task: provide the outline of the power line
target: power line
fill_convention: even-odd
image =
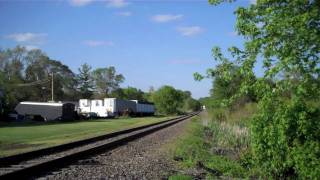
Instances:
[[[51,80],[48,79],[46,80],[40,80],[28,83],[18,84],[14,84],[14,86],[23,87],[29,86],[33,86],[42,84],[47,83]]]

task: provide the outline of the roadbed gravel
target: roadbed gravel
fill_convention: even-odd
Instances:
[[[177,173],[177,168],[175,163],[169,155],[166,145],[170,144],[172,142],[177,138],[182,135],[186,125],[190,119],[189,119],[151,134],[110,151],[105,153],[93,156],[87,159],[81,160],[62,169],[58,170],[37,179],[166,179],[171,175]]]

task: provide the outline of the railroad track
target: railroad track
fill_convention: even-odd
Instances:
[[[159,130],[170,126],[198,114],[200,112],[196,112],[187,115],[172,119],[148,125],[143,126],[120,131],[96,137],[83,140],[61,145],[38,150],[7,157],[0,158],[0,179],[11,179],[15,178],[22,179],[35,178],[46,173],[66,166],[81,159],[87,158],[93,155],[108,151],[125,144],[129,142],[147,135]]]

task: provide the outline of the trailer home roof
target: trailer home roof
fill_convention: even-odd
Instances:
[[[36,105],[40,105],[53,106],[61,106],[64,104],[62,103],[45,102],[20,102],[20,104]]]
[[[154,103],[149,102],[145,101],[135,100],[130,100],[140,104],[145,104],[154,105]]]

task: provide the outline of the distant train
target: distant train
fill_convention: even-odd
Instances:
[[[79,102],[79,108],[78,113],[82,115],[88,115],[93,114],[97,116],[98,117],[114,117],[124,115],[134,115],[141,116],[154,115],[155,111],[155,109],[154,104],[146,102],[142,102],[137,100],[125,100],[114,98],[103,98],[105,99],[94,100],[84,99],[80,99]]]
[[[80,99],[79,102],[21,102],[16,106],[15,110],[18,116],[24,119],[30,119],[42,121],[61,120],[72,120],[76,119],[80,117],[115,117],[123,115],[138,116],[145,116],[154,115],[155,111],[154,104],[146,102],[142,102],[137,100],[125,100],[114,98],[105,98],[103,99],[98,99],[94,100],[86,99]]]

